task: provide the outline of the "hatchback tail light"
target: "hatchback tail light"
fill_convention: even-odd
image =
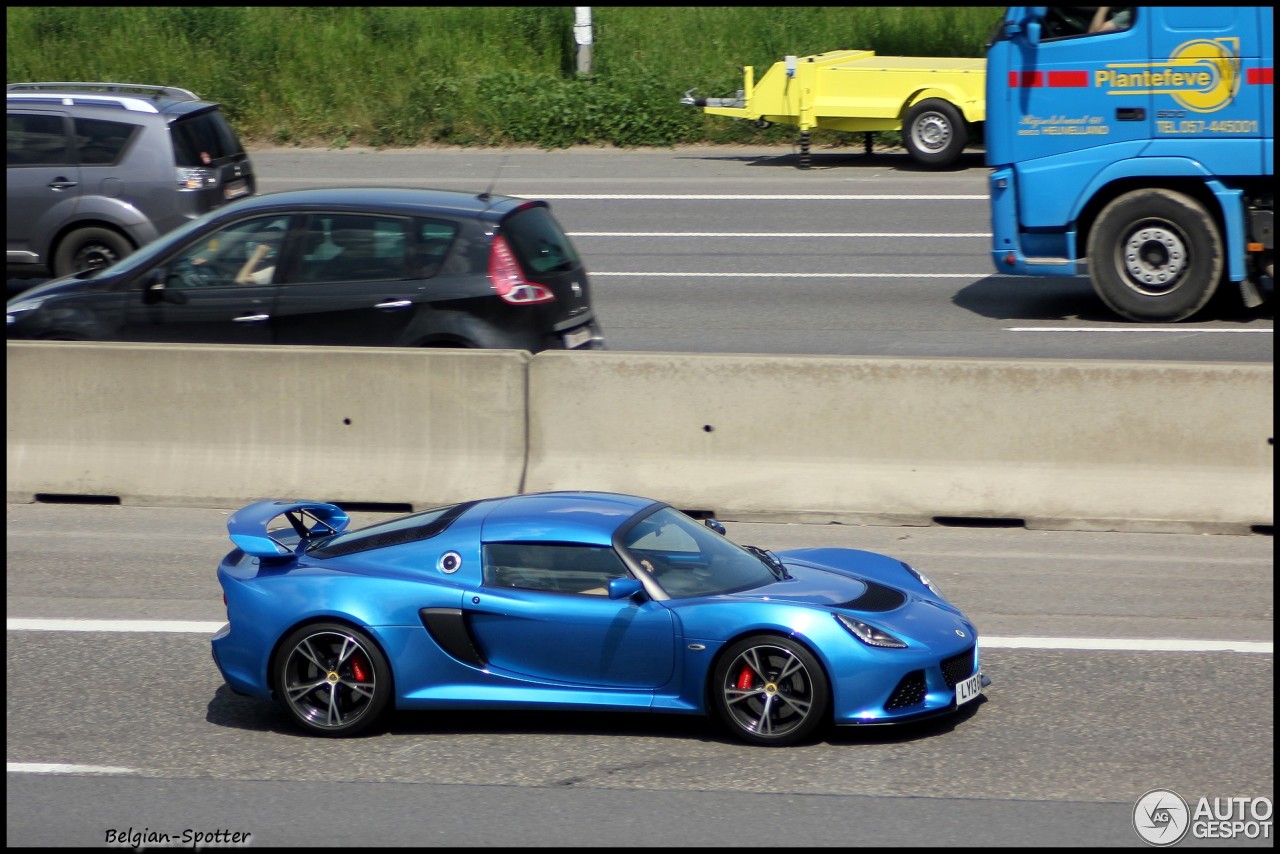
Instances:
[[[492,285],[500,297],[508,303],[522,305],[551,302],[555,300],[555,294],[546,286],[530,282],[526,280],[506,240],[501,236],[495,236],[490,249],[488,274]]]

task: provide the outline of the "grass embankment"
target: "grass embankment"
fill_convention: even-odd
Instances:
[[[592,75],[578,75],[573,7],[9,7],[7,11],[7,82],[68,80],[155,83],[182,87],[221,103],[247,143],[388,147],[439,144],[482,146],[516,144],[555,148],[578,144],[603,144],[627,147],[705,143],[782,143],[794,141],[796,128],[776,126],[766,130],[678,104],[682,93],[695,86],[701,95],[730,95],[741,86],[740,65],[754,65],[757,77],[787,54],[802,56],[843,48],[871,49],[882,55],[981,56],[1000,7],[593,7]],[[818,130],[814,144],[840,144],[848,135]]]

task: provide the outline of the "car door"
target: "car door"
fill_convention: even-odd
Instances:
[[[22,112],[11,109],[7,114],[7,256],[9,263],[45,263],[45,245],[61,224],[72,217],[82,191],[80,168],[76,165],[74,149],[70,142],[70,116],[59,112]]]
[[[607,594],[608,579],[628,575],[622,561],[611,548],[555,544],[493,543],[484,546],[484,582],[463,602],[467,622],[478,647],[491,667],[536,680],[614,689],[656,689],[671,680],[675,659],[674,621],[668,608],[658,601],[636,598],[610,599]]]
[[[285,344],[378,346],[402,344],[424,298],[424,284],[411,266],[411,218],[390,215],[355,213],[320,213],[309,216],[297,254],[281,274],[280,287],[272,323],[275,342]]]
[[[290,218],[288,214],[274,213],[238,220],[212,232],[204,233],[131,280],[126,318],[120,336],[122,340],[201,343],[272,344],[271,318],[276,296],[274,273],[283,249]]]

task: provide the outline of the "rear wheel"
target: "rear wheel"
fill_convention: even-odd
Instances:
[[[387,705],[392,689],[390,668],[380,650],[366,634],[349,626],[333,623],[319,623],[303,626],[288,636],[279,648],[273,666],[273,685],[276,696],[299,725],[312,733],[327,736],[345,736],[355,734],[372,724]]]
[[[130,254],[133,250],[131,243],[119,233],[107,228],[95,227],[79,228],[68,234],[59,244],[54,257],[53,272],[56,278],[84,270],[108,267]]]
[[[802,644],[784,637],[761,635],[743,639],[731,646],[719,660],[712,677],[712,700],[721,719],[736,736],[751,743],[768,746],[784,746],[793,744],[811,735],[826,717],[829,700],[828,680],[819,662]]]
[[[940,99],[925,99],[909,108],[904,119],[902,135],[904,144],[911,156],[919,163],[935,168],[949,166],[958,159],[968,141],[967,127],[958,109],[948,102]]]
[[[1213,296],[1223,276],[1224,252],[1220,229],[1213,217],[1198,201],[1181,193],[1162,189],[1142,189],[1122,195],[1107,205],[1096,219],[1089,236],[1089,272],[1095,290],[1108,307],[1121,316],[1138,321],[1175,322],[1189,317],[1201,310]]]

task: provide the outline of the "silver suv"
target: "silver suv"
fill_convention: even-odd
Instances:
[[[62,276],[82,270],[109,266],[147,242],[233,199],[254,194],[257,186],[249,158],[219,107],[184,89],[150,85],[60,82],[7,84],[7,266],[9,276]]]

